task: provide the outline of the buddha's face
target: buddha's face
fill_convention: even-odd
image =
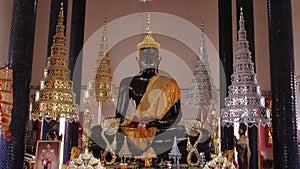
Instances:
[[[139,65],[141,68],[142,69],[146,69],[153,68],[157,69],[160,61],[160,58],[158,49],[154,48],[141,48],[139,52],[139,56],[137,58]]]

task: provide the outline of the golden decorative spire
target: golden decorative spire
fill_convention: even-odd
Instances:
[[[61,3],[60,9],[58,17],[58,19],[56,27],[56,34],[53,38],[53,45],[56,45],[65,46],[66,42],[64,35],[64,31],[65,27],[63,24],[64,18],[63,7],[63,3]]]
[[[148,14],[147,22],[146,27],[146,35],[143,41],[138,44],[137,46],[137,50],[139,53],[140,49],[145,48],[156,48],[160,51],[161,48],[159,43],[155,41],[155,40],[152,35],[151,24],[150,14]]]
[[[70,71],[68,67],[68,59],[66,43],[66,39],[64,35],[63,14],[63,5],[61,2],[61,6],[58,17],[58,21],[56,27],[56,33],[53,38],[53,43],[51,49],[51,53],[47,60],[47,66],[44,70],[44,76],[40,83],[40,90],[36,92],[35,101],[31,105],[30,112],[31,110],[31,119],[35,120],[40,118],[40,120],[45,119],[49,121],[52,120],[57,120],[60,118],[65,118],[70,121],[78,119],[78,112],[79,110],[78,105],[75,104],[75,95],[73,92],[73,83],[70,79]]]
[[[112,76],[111,71],[110,62],[108,50],[107,39],[107,20],[105,17],[104,22],[102,41],[99,48],[98,56],[96,61],[96,65],[94,75],[91,80],[88,84],[88,90],[89,96],[95,97],[95,98],[97,102],[102,101],[110,101],[111,99],[112,83],[111,85],[112,80]]]

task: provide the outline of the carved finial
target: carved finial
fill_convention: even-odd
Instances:
[[[240,7],[240,14],[242,17],[243,13],[243,7]]]
[[[60,9],[58,17],[58,24],[64,25],[63,24],[64,17],[63,6],[63,2],[61,2],[60,7]]]
[[[107,25],[106,27],[107,23],[107,19],[105,16],[104,21],[103,34],[102,40],[106,42],[107,38]]]
[[[60,36],[64,35],[64,28],[65,28],[63,24],[64,19],[63,4],[61,1],[59,13],[57,21],[56,30],[56,34],[60,34]]]
[[[147,34],[151,34],[152,33],[151,26],[151,19],[150,14],[148,14],[146,28],[146,32]]]
[[[107,18],[105,16],[104,21],[104,25],[108,24],[107,23]]]
[[[240,22],[239,20],[240,29],[244,29],[245,28],[244,23],[243,9],[243,7],[240,7]]]
[[[240,7],[240,14],[239,27],[238,36],[239,34],[238,39],[239,41],[246,40],[246,33],[245,26],[245,22],[243,14],[243,7]]]
[[[200,41],[200,45],[199,52],[200,56],[199,56],[202,61],[203,59],[203,54],[206,55],[205,53],[206,53],[205,39],[204,34],[204,25],[203,21],[201,26]]]

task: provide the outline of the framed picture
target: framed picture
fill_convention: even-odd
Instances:
[[[60,151],[61,145],[61,141],[44,140],[40,140],[37,142],[36,155],[34,169],[58,169],[59,167]]]

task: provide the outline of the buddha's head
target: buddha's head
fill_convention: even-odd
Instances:
[[[148,69],[152,68],[157,69],[161,59],[160,54],[160,52],[161,48],[159,43],[155,41],[155,40],[152,35],[151,28],[150,19],[150,15],[148,15],[148,19],[146,29],[146,35],[143,41],[138,44],[137,47],[137,60],[141,70]]]

